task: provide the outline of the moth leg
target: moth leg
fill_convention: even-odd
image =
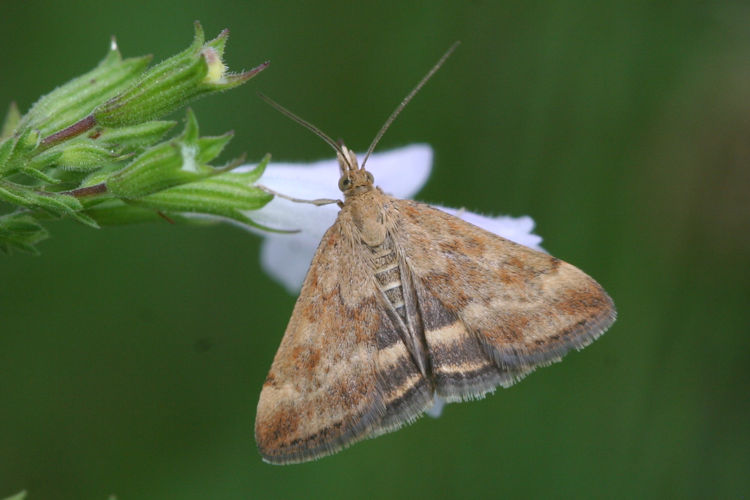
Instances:
[[[340,207],[343,206],[343,202],[339,200],[335,199],[315,199],[311,200],[301,199],[289,196],[281,193],[259,184],[257,184],[254,186],[269,194],[297,203],[304,203],[311,204],[317,206],[321,206],[335,203],[339,205]]]

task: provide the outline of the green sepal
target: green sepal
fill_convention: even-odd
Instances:
[[[183,168],[184,155],[189,155],[189,148],[181,143],[174,141],[152,147],[134,159],[128,166],[109,177],[106,182],[109,191],[116,196],[127,199],[136,199],[167,188],[172,186],[197,180],[209,174]]]
[[[114,164],[117,158],[109,149],[97,144],[92,139],[84,138],[71,143],[58,146],[61,150],[61,154],[57,160],[57,165],[67,170],[71,170],[81,172],[89,172],[103,167],[107,167]]]
[[[96,229],[100,229],[100,227],[96,220],[91,217],[85,213],[81,212],[76,212],[72,214],[71,213],[70,217],[83,224]]]
[[[198,140],[198,153],[196,156],[196,161],[200,164],[206,164],[210,162],[220,155],[224,148],[230,141],[235,134],[231,131],[219,136],[211,136],[203,137]]]
[[[65,193],[40,192],[31,190],[21,186],[12,184],[8,182],[4,182],[0,184],[0,200],[34,210],[41,210],[52,214],[59,217],[66,216],[70,217],[84,224],[97,228],[99,227],[94,220],[84,214],[78,213],[84,208],[78,199]]]
[[[126,90],[145,69],[151,61],[151,55],[123,60],[118,50],[113,46],[105,57],[93,70],[72,80],[39,99],[21,121],[20,127],[37,128],[44,137],[58,131],[77,122],[87,116],[98,104]]]
[[[106,144],[123,152],[141,151],[145,148],[154,144],[176,125],[177,121],[151,121],[141,124],[123,127],[103,129],[96,140],[102,144]]]
[[[57,216],[69,215],[71,216],[83,208],[79,201],[73,196],[55,193],[41,193],[25,190],[22,195],[27,202],[26,204],[27,208],[43,209]]]
[[[21,114],[15,101],[12,101],[10,104],[3,122],[2,128],[0,128],[0,139],[4,139],[10,137],[14,132],[16,130],[21,119]]]
[[[83,207],[79,200],[72,196],[60,193],[59,192],[33,196],[32,200],[35,204],[37,208],[41,208],[50,212],[58,216],[67,216],[74,219],[83,224],[98,229],[99,227],[95,221],[85,214],[81,213]]]
[[[196,153],[193,160],[199,164],[207,164],[218,156],[233,137],[234,133],[230,131],[218,136],[212,136],[200,137],[197,117],[192,109],[188,108],[186,114],[185,128],[180,137],[181,141],[185,144],[196,147]]]
[[[215,38],[205,43],[205,47],[209,47],[216,51],[217,55],[223,57],[227,41],[228,41],[229,31],[228,29],[224,29]]]
[[[16,142],[13,137],[6,137],[0,141],[0,172],[3,172],[5,170],[4,166],[11,156]]]
[[[40,170],[54,166],[58,166],[66,170],[73,170],[77,172],[88,172],[114,164],[117,158],[110,149],[106,148],[87,138],[79,138],[64,144],[60,144],[34,156],[29,163],[30,168]]]
[[[197,118],[192,108],[187,108],[186,111],[185,124],[184,129],[180,137],[182,141],[190,144],[194,144],[198,142],[199,136],[199,127],[198,123]]]
[[[87,187],[106,182],[111,176],[121,170],[118,165],[113,165],[93,172],[84,178],[80,183],[78,187]]]
[[[35,168],[27,167],[22,167],[19,172],[26,175],[41,181],[46,184],[58,184],[62,182],[62,180],[51,176],[46,174],[40,170]]]
[[[39,142],[40,136],[37,130],[33,129],[25,129],[19,137],[11,137],[5,140],[13,144],[9,146],[4,142],[0,148],[1,154],[5,157],[4,161],[0,161],[0,174],[7,176],[18,170],[24,166],[32,152],[37,146]]]
[[[224,217],[245,223],[250,219],[241,212],[260,209],[271,200],[273,196],[252,185],[248,185],[246,179],[251,177],[244,174],[224,173],[224,174],[173,187],[163,191],[149,195],[134,202],[137,206],[142,206],[169,213],[193,213],[214,215]]]
[[[87,138],[79,138],[67,143],[58,145],[36,155],[19,171],[48,183],[59,183],[61,180],[50,174],[61,170],[77,172],[90,172],[115,165],[118,158],[108,149]],[[53,171],[51,167],[59,167]]]
[[[0,201],[2,201],[11,204],[23,206],[29,208],[36,208],[24,195],[22,189],[15,189],[11,186],[7,186],[7,182],[0,184]]]
[[[116,196],[127,199],[140,197],[175,184],[179,180],[186,182],[194,179],[194,174],[179,171],[182,164],[182,156],[177,145],[171,142],[157,145],[145,151],[136,157],[129,165],[110,176],[106,181],[108,190]]]
[[[249,171],[245,172],[231,172],[230,177],[239,179],[243,182],[247,184],[253,184],[262,176],[266,169],[269,163],[271,158],[271,154],[266,154],[261,160],[256,167]]]

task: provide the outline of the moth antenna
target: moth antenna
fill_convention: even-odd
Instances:
[[[443,55],[439,60],[400,103],[388,118],[376,135],[368,149],[360,168],[364,169],[367,160],[382,137],[395,119],[405,107],[434,74],[437,71],[460,44],[460,41],[456,41],[451,46]]]
[[[350,170],[353,170],[347,157],[338,143],[330,138],[330,137],[317,127],[311,123],[303,119],[281,105],[269,97],[258,91],[258,96],[267,103],[286,116],[312,132],[323,140],[328,144],[343,158]]]

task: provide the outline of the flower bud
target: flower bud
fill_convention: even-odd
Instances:
[[[76,78],[52,91],[38,100],[20,122],[19,128],[36,128],[43,137],[68,127],[89,115],[96,106],[130,87],[149,64],[152,56],[131,58],[123,60],[114,43],[110,51],[97,67],[87,73]]]
[[[266,67],[265,63],[249,71],[238,74],[228,74],[221,58],[228,33],[226,29],[214,40],[204,43],[204,34],[201,25],[196,22],[194,41],[188,49],[164,61],[145,72],[139,81],[124,92],[98,107],[93,112],[96,122],[101,125],[115,127],[130,125],[154,119],[174,111],[197,97],[232,88],[244,83]]]

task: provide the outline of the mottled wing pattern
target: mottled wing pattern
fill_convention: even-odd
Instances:
[[[434,208],[412,201],[389,199],[389,231],[407,263],[415,284],[437,394],[450,401],[479,398],[499,385],[507,387],[539,366],[559,361],[571,348],[581,349],[593,341],[611,325],[616,315],[613,302],[599,284],[579,269],[554,257],[511,242]]]
[[[341,213],[338,220],[325,234],[316,253],[260,396],[255,425],[256,442],[264,459],[274,464],[300,462],[333,453],[353,442],[392,430],[417,417],[433,401],[433,386],[419,371],[385,310],[372,276],[372,263],[352,233],[351,221]]]

